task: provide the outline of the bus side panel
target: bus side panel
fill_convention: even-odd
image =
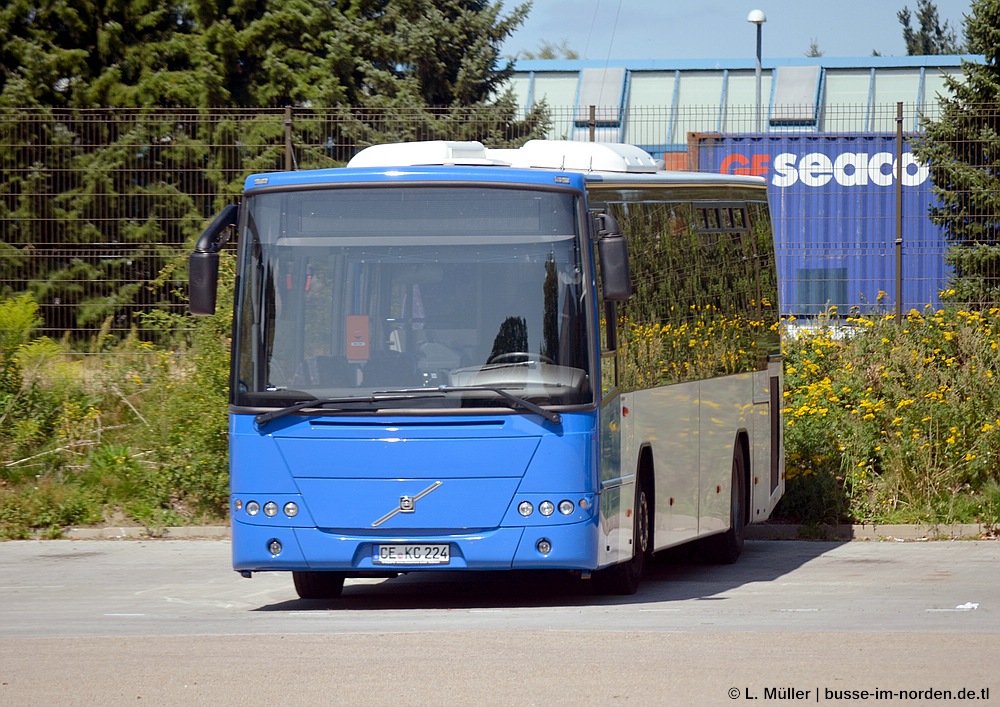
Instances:
[[[732,482],[732,465],[736,436],[740,430],[750,430],[753,423],[752,414],[752,405],[748,405],[753,383],[753,374],[739,374],[701,381],[700,432],[701,460],[700,470],[701,502],[699,517],[699,535],[713,534],[730,528],[730,506]]]
[[[693,539],[698,534],[699,500],[698,472],[700,465],[699,436],[699,412],[700,394],[698,381],[632,392],[623,396],[624,404],[629,411],[624,419],[626,435],[623,439],[623,457],[636,468],[643,445],[651,447],[655,476],[654,549],[659,550]]]

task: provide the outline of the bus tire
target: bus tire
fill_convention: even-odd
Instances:
[[[744,459],[741,449],[738,445],[734,453],[732,468],[731,501],[730,506],[730,528],[726,532],[706,538],[703,542],[703,552],[706,559],[710,562],[718,564],[732,564],[736,562],[741,554],[744,546],[746,524],[745,493],[744,486],[745,482]]]
[[[633,555],[631,560],[600,570],[594,574],[595,586],[599,593],[609,595],[634,595],[638,589],[647,556],[651,554],[652,541],[650,496],[643,480],[643,474],[638,474],[636,484],[636,494],[633,524]]]
[[[301,599],[332,599],[340,596],[344,585],[345,574],[338,572],[293,571],[292,575],[296,592]]]

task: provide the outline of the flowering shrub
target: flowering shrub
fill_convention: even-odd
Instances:
[[[794,320],[786,321],[784,402],[787,492],[778,513],[800,520],[872,522],[982,522],[993,525],[1000,521],[1000,385],[1000,307],[979,313],[948,305],[940,310],[911,311],[900,324],[893,315],[851,316],[838,320],[835,310],[828,312],[822,326],[802,328]]]

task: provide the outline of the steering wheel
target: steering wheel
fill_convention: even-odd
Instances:
[[[508,362],[515,363],[523,363],[527,364],[541,362],[554,365],[554,361],[547,356],[540,354],[535,354],[527,352],[516,351],[500,353],[488,359],[487,364]]]

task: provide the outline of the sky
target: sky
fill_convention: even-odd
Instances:
[[[750,10],[761,9],[768,19],[762,27],[762,62],[766,67],[768,59],[805,57],[814,41],[825,58],[870,57],[874,49],[884,56],[904,56],[906,52],[897,12],[907,6],[915,16],[918,0],[709,0],[534,0],[533,7],[521,28],[504,44],[503,55],[514,56],[521,50],[536,52],[545,40],[558,47],[565,39],[567,46],[586,60],[677,59],[754,59],[756,52],[756,28],[746,20]],[[963,40],[964,16],[970,12],[971,0],[935,0],[940,20],[955,30],[959,42]],[[520,0],[503,0],[505,9],[521,4]],[[915,17],[911,24],[917,29]]]

